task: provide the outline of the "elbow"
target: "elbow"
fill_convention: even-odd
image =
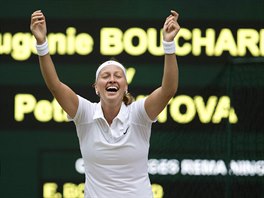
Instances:
[[[175,87],[175,88],[172,92],[172,97],[176,95],[178,88],[179,87]]]
[[[52,94],[52,95],[56,95],[57,91],[60,90],[61,86],[61,83],[59,82],[51,84],[47,84],[47,86],[49,90]]]
[[[177,81],[173,83],[170,83],[170,84],[166,86],[167,93],[171,98],[174,97],[177,92],[178,88],[178,81]]]
[[[174,77],[168,78],[163,78],[162,86],[161,86],[163,90],[163,93],[167,95],[167,97],[171,97],[170,98],[174,97],[178,90],[178,77],[172,76]]]
[[[177,87],[173,89],[172,89],[169,94],[169,97],[172,98],[176,95],[177,91]]]
[[[164,95],[168,100],[174,97],[177,92],[177,87],[178,89],[177,85],[176,87],[165,88],[163,93]]]

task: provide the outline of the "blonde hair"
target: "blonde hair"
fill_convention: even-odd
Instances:
[[[127,80],[126,75],[126,71],[125,67],[114,58],[112,57],[110,60],[103,63],[99,66],[97,70],[96,75],[95,84],[94,82],[93,87],[95,87],[96,83],[99,73],[103,67],[110,64],[110,63],[118,66],[123,70],[125,77],[126,81]],[[123,98],[124,99],[122,100],[127,107],[129,105],[136,100],[135,99],[130,93],[126,91],[124,94]],[[98,95],[99,97],[101,96],[99,95]]]
[[[127,92],[126,92],[123,97],[123,101],[126,106],[130,105],[131,103],[135,101],[135,98],[131,95],[133,94],[131,94]]]

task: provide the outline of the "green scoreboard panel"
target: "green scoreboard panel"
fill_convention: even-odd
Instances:
[[[160,85],[163,71],[163,51],[161,40],[163,23],[170,9],[176,9],[180,14],[179,22],[181,26],[181,30],[175,39],[177,56],[179,65],[179,88],[177,93],[159,116],[152,128],[148,165],[154,198],[194,197],[235,198],[264,197],[264,34],[264,3],[258,0],[232,1],[160,1],[105,1],[54,1],[44,0],[23,2],[15,0],[1,3],[0,22],[0,116],[1,120],[0,131],[0,197],[7,198],[19,197],[32,198],[38,197],[49,198],[83,198],[84,182],[83,163],[74,124],[67,121],[66,115],[46,87],[40,72],[35,49],[35,41],[29,30],[30,16],[34,10],[41,9],[46,16],[50,51],[60,79],[80,95],[94,102],[99,100],[92,86],[98,65],[110,58],[114,57],[126,66],[130,92],[138,99],[146,96]]]

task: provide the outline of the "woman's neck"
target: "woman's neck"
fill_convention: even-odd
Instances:
[[[105,105],[101,104],[102,106],[102,110],[105,118],[109,125],[109,126],[111,125],[113,120],[118,114],[121,108],[122,103],[118,104],[120,105]]]

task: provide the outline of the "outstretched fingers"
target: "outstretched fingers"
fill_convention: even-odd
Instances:
[[[31,20],[30,29],[33,34],[35,37],[37,41],[37,43],[43,43],[45,41],[46,33],[47,33],[45,17],[43,13],[39,10],[37,11],[35,11],[31,16]]]
[[[177,22],[179,15],[176,11],[172,10],[171,9],[171,14],[175,19]]]
[[[172,10],[171,9],[171,14],[166,18],[165,25],[170,25],[168,24],[172,22],[170,21],[174,21],[177,22],[179,15],[176,11]]]
[[[36,27],[37,25],[41,25],[45,23],[45,17],[41,11],[39,10],[37,11],[35,11],[31,16],[31,29]]]
[[[174,19],[176,18],[171,15],[172,16],[168,17],[165,23],[164,29],[165,28],[167,30],[172,30],[170,29],[176,28],[177,24],[177,21]]]
[[[164,32],[163,30],[163,37],[165,41],[172,41],[175,37],[179,31],[180,29],[180,25],[179,25],[177,20],[178,20],[179,15],[176,11],[172,10],[171,9],[171,14],[166,18],[163,28]]]
[[[176,28],[176,24],[174,20],[171,20],[167,25],[168,32],[169,31],[171,31]]]
[[[34,22],[42,21],[42,23],[45,19],[45,17],[41,11],[37,11],[33,13],[31,19],[31,20],[34,24]]]

